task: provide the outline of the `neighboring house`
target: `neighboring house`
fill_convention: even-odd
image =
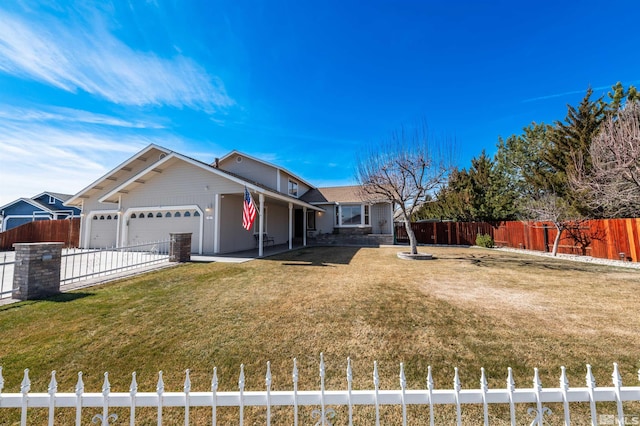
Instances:
[[[21,198],[5,205],[0,208],[1,226],[0,231],[3,232],[23,224],[37,220],[50,220],[63,219],[80,216],[81,212],[80,208],[65,206],[63,203],[70,199],[72,195],[49,192],[44,192],[30,198]]]
[[[149,145],[82,190],[67,201],[66,205],[82,208],[80,245],[85,248],[125,246],[169,238],[169,232],[188,232],[192,234],[192,253],[205,254],[226,253],[251,249],[257,245],[261,256],[263,247],[259,242],[267,236],[276,244],[288,244],[291,249],[294,240],[306,246],[308,237],[319,231],[320,224],[323,233],[332,233],[334,228],[357,229],[368,232],[392,232],[391,224],[380,229],[378,215],[392,220],[391,204],[372,205],[350,199],[348,206],[360,205],[363,212],[376,212],[375,216],[369,216],[369,225],[364,218],[364,213],[358,225],[356,217],[339,216],[337,223],[331,223],[336,208],[342,208],[342,200],[307,200],[304,194],[320,190],[301,178],[283,168],[239,152],[233,151],[209,164],[156,145]],[[259,213],[250,232],[242,228],[243,198],[245,187],[250,191]],[[378,213],[386,208],[386,214]]]

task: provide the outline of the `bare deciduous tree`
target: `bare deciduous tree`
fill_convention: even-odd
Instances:
[[[552,222],[557,231],[551,255],[556,256],[563,232],[569,229],[579,229],[581,221],[568,202],[562,198],[552,193],[547,193],[536,199],[533,199],[524,204],[524,210],[529,219],[544,222]]]
[[[436,189],[445,183],[454,163],[455,142],[448,140],[438,141],[431,137],[424,122],[413,128],[403,127],[381,143],[371,147],[360,156],[357,161],[356,177],[360,185],[363,199],[372,202],[384,201],[393,203],[399,210],[409,238],[412,254],[417,254],[417,241],[411,226],[412,215],[423,203],[430,199]]]
[[[576,162],[578,165],[576,173],[570,180],[571,185],[577,190],[584,194],[590,207],[610,217],[637,217],[640,213],[640,105],[638,101],[628,102],[617,114],[610,117],[603,123],[600,131],[593,141],[590,148],[591,164],[590,168],[585,167],[586,161],[579,157]]]

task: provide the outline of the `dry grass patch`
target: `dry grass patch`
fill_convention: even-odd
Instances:
[[[298,358],[301,389],[318,389],[318,355],[324,351],[327,368],[327,387],[344,390],[346,357],[353,358],[355,388],[371,388],[373,360],[378,360],[383,388],[398,388],[398,364],[404,361],[409,388],[424,388],[427,365],[432,365],[437,388],[451,388],[454,366],[459,366],[463,387],[477,388],[481,366],[486,369],[491,387],[504,387],[507,367],[513,367],[518,386],[529,387],[534,367],[539,367],[544,386],[557,386],[561,364],[567,367],[571,386],[584,386],[585,364],[592,363],[598,384],[609,385],[613,361],[620,363],[625,384],[636,384],[640,350],[640,318],[636,313],[640,280],[637,271],[480,249],[430,248],[437,261],[414,262],[397,259],[397,249],[309,248],[243,264],[190,264],[42,301],[21,303],[0,309],[0,361],[6,381],[5,391],[18,392],[23,368],[31,368],[34,392],[46,391],[50,370],[58,370],[59,390],[72,393],[79,369],[83,371],[87,390],[100,391],[103,371],[109,371],[113,391],[127,391],[132,371],[137,371],[140,391],[154,391],[159,369],[163,371],[167,391],[182,389],[185,368],[191,368],[193,390],[209,390],[212,368],[218,366],[221,390],[236,390],[240,363],[245,363],[248,390],[263,389],[266,362],[271,360],[274,390],[290,390],[292,358]],[[290,411],[280,410],[275,424],[291,424]],[[260,422],[262,410],[249,410],[247,419]],[[370,410],[362,408],[358,413],[365,425],[371,417]],[[424,420],[425,412],[412,408],[413,421]],[[206,418],[207,410],[193,412],[196,421]],[[391,407],[385,411],[391,420],[397,411]]]

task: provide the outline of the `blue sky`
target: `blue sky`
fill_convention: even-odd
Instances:
[[[361,147],[383,140],[398,127],[426,119],[435,138],[454,138],[458,145],[460,166],[464,167],[484,149],[493,155],[498,138],[516,133],[533,121],[550,123],[564,118],[567,104],[577,105],[590,85],[599,96],[617,82],[640,85],[639,32],[640,1],[603,1],[403,1],[177,1],[50,2],[25,0],[0,3],[0,206],[19,197],[49,191],[75,193],[149,143],[155,143],[208,162],[235,149],[280,165],[318,186],[354,184],[354,161]]]

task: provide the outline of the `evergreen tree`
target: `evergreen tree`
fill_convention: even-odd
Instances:
[[[551,172],[544,176],[545,182],[542,182],[546,193],[552,193],[564,199],[575,208],[580,211],[585,209],[577,195],[570,190],[568,183],[568,176],[577,174],[576,158],[582,158],[582,166],[588,171],[591,165],[589,150],[593,139],[596,135],[604,119],[607,105],[601,98],[594,101],[590,99],[593,92],[590,87],[583,99],[577,107],[567,105],[568,111],[563,122],[556,122],[553,130],[549,135],[548,142],[541,153],[541,158],[549,167]]]

